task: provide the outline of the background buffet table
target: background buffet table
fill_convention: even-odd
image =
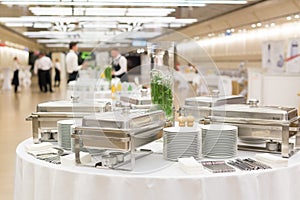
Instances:
[[[16,160],[15,187],[15,200],[121,200],[162,200],[166,199],[175,200],[219,200],[295,200],[300,198],[300,153],[295,154],[289,161],[289,167],[269,170],[264,170],[247,172],[237,171],[233,173],[213,174],[207,171],[200,175],[190,175],[186,174],[179,168],[178,163],[165,161],[160,153],[155,153],[138,160],[134,172],[129,172],[82,167],[68,167],[52,164],[38,160],[26,153],[25,146],[32,143],[32,139],[27,139],[18,146],[16,152],[17,156]],[[253,153],[245,152],[239,152],[239,157],[253,156]]]

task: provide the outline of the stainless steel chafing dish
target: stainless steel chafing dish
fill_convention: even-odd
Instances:
[[[138,93],[124,94],[120,96],[120,100],[122,105],[125,106],[129,106],[134,109],[145,109],[150,108],[152,104],[151,99],[150,93],[149,93],[147,89],[143,89]]]
[[[160,110],[152,111],[130,111],[125,109],[121,111],[101,113],[83,117],[82,126],[80,127],[76,127],[72,136],[75,140],[75,146],[74,146],[77,164],[80,164],[80,148],[83,147],[89,149],[106,149],[117,151],[130,152],[130,160],[127,161],[131,163],[131,170],[134,166],[136,157],[136,148],[151,142],[161,137],[159,133],[165,125],[165,116],[164,112]],[[112,166],[110,167],[114,168],[117,166]]]
[[[53,132],[57,129],[57,121],[67,119],[82,119],[84,115],[89,115],[92,113],[106,112],[111,110],[111,103],[107,102],[78,102],[77,100],[73,101],[51,101],[38,104],[35,112],[25,119],[32,122],[32,131],[34,143],[38,143],[41,141],[53,141],[57,140],[57,136],[55,136]],[[52,135],[49,134],[52,133]],[[50,135],[50,137],[47,136]]]
[[[227,104],[242,104],[246,102],[244,97],[240,95],[225,96],[221,97],[217,96],[217,94],[216,94],[212,96],[204,96],[187,98],[185,101],[185,105],[183,107],[183,111],[185,115],[193,115],[196,121],[200,121],[206,118],[211,115],[211,113],[212,107]]]
[[[260,151],[274,153],[280,153],[284,157],[289,157],[293,154],[295,147],[299,147],[299,136],[297,136],[299,129],[299,118],[297,113],[297,109],[275,106],[257,106],[258,101],[252,100],[248,104],[236,104],[219,106],[212,109],[212,116],[209,117],[212,123],[216,122],[219,123],[224,123],[238,126],[238,134],[241,141],[239,145],[239,149],[244,150]],[[293,143],[289,139],[295,136],[297,142]],[[258,141],[263,143],[261,145],[255,144]]]

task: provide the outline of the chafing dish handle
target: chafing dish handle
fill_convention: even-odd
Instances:
[[[300,127],[289,127],[289,131],[294,132],[300,132]]]
[[[32,121],[32,117],[33,119],[32,115],[29,116],[24,119],[27,121]]]

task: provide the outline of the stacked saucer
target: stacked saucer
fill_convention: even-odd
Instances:
[[[58,134],[58,145],[64,149],[69,150],[71,150],[71,126],[75,124],[75,121],[73,120],[61,120],[57,122]]]
[[[198,128],[190,127],[171,127],[169,128],[165,128],[164,131],[163,139],[164,143],[163,154],[165,159],[168,160],[173,161],[177,161],[178,158],[190,157],[194,157],[195,159],[199,159],[200,151],[200,131]]]
[[[213,125],[204,125],[201,127],[202,131],[202,153],[204,157],[215,158],[219,159],[230,158],[236,156],[237,152],[237,147],[238,129],[236,126],[212,124]]]

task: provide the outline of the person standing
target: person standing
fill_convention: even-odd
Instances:
[[[111,55],[113,59],[112,66],[113,72],[112,70],[112,75],[113,77],[117,77],[121,79],[121,82],[128,82],[127,69],[127,59],[123,56],[120,54],[118,49],[112,49],[111,54]]]
[[[17,93],[18,91],[18,87],[20,83],[19,79],[19,75],[20,65],[19,61],[17,57],[14,57],[13,60],[13,69],[14,73],[13,74],[12,85],[14,85],[14,92]]]
[[[60,85],[60,73],[61,69],[59,59],[56,58],[55,61],[54,65],[55,69],[55,78],[54,87],[59,87]]]
[[[42,82],[41,75],[41,70],[38,68],[39,64],[38,65],[39,60],[41,57],[40,53],[38,53],[37,58],[34,63],[34,75],[35,73],[38,77],[38,83],[40,91],[41,92],[43,92]]]
[[[77,79],[78,77],[78,71],[83,68],[84,68],[84,62],[82,65],[78,65],[78,57],[77,53],[78,49],[77,42],[71,42],[69,45],[69,49],[70,49],[66,57],[66,65],[68,76],[68,80],[67,82],[73,81]]]
[[[52,63],[50,58],[46,56],[45,55],[44,53],[40,53],[39,58],[36,62],[35,65],[35,73],[37,73],[39,69],[40,75],[40,79],[41,89],[44,93],[48,92],[48,85],[49,87],[49,91],[52,92],[53,92],[52,88],[51,77],[51,73],[50,71],[52,67]]]

